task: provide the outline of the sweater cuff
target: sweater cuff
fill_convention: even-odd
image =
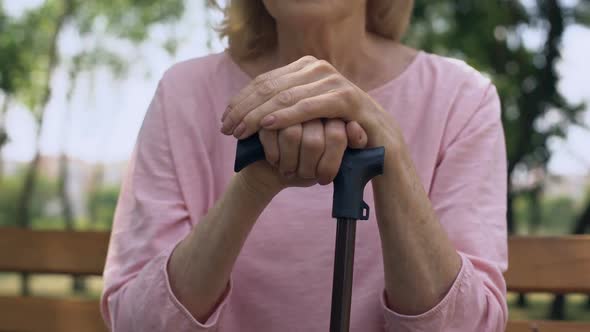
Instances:
[[[170,300],[176,307],[191,323],[195,329],[195,331],[203,332],[210,331],[214,331],[217,327],[220,317],[224,311],[225,306],[226,307],[232,292],[232,281],[230,280],[225,291],[215,309],[213,312],[205,322],[201,322],[194,317],[190,312],[178,299],[173,292],[172,289],[168,272],[168,266],[174,247],[168,254],[167,258],[163,261],[166,263],[162,266],[165,277],[165,282]]]
[[[386,331],[405,331],[409,332],[418,331],[441,331],[446,324],[447,318],[451,316],[454,309],[458,294],[464,292],[470,279],[473,269],[470,261],[463,255],[459,253],[462,263],[460,270],[452,285],[441,301],[428,311],[417,315],[407,315],[398,313],[391,309],[387,305],[386,294],[385,289],[382,293],[381,298],[381,304],[383,309],[385,326]]]

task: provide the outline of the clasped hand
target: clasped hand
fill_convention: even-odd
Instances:
[[[308,186],[318,183],[324,185],[332,182],[338,171],[346,147],[357,148],[380,145],[384,125],[387,121],[385,113],[367,94],[344,77],[328,62],[310,56],[306,56],[288,65],[258,76],[232,99],[222,117],[222,133],[242,139],[258,132],[269,165],[257,167],[274,168],[281,186]]]

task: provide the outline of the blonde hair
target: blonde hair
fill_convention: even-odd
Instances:
[[[221,37],[228,37],[229,51],[235,57],[243,59],[257,56],[274,47],[277,42],[275,19],[267,12],[262,0],[229,0],[229,4],[223,9],[225,17],[219,31]],[[414,0],[367,0],[367,30],[394,41],[399,41],[405,33],[409,23],[414,3]],[[208,0],[211,6],[219,8],[215,0]]]

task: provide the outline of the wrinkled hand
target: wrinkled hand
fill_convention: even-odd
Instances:
[[[348,123],[347,128],[363,128],[369,148],[381,144],[382,131],[387,131],[387,124],[393,122],[371,97],[344,77],[329,63],[310,56],[306,56],[288,65],[258,76],[231,100],[222,118],[223,123],[221,131],[227,135],[233,134],[237,138],[244,139],[263,128],[270,130],[283,129],[315,119],[341,119]]]
[[[366,135],[358,124],[347,123],[338,119],[331,119],[323,120],[315,119],[302,124],[298,124],[279,130],[260,130],[259,136],[265,152],[266,162],[258,162],[250,166],[243,171],[243,178],[251,188],[272,195],[287,187],[306,187],[318,184],[325,185],[331,183],[337,174],[341,163],[342,158],[347,146],[354,148],[364,148],[366,144]]]

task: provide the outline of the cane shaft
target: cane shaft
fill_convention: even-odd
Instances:
[[[338,218],[337,223],[335,253],[333,281],[330,332],[349,332],[349,327],[351,303],[353,272],[355,245],[356,219]]]

